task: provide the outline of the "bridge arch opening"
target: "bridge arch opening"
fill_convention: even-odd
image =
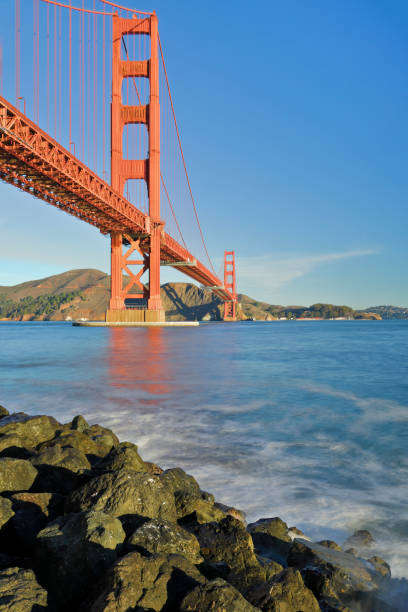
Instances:
[[[144,124],[126,124],[123,129],[122,142],[123,159],[134,159],[141,160],[148,158],[149,142],[147,126]]]
[[[137,61],[149,59],[151,54],[151,44],[150,35],[142,34],[126,34],[122,35],[121,54],[121,59],[124,60]]]
[[[148,105],[150,93],[149,80],[144,77],[128,77],[123,79],[122,83],[121,96],[122,104],[134,106],[143,105]]]

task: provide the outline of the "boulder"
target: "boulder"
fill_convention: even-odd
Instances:
[[[353,533],[353,535],[347,538],[343,545],[343,548],[352,547],[357,549],[366,548],[370,548],[375,541],[371,533],[367,530],[358,530]]]
[[[288,564],[300,570],[305,583],[313,592],[320,602],[327,602],[341,604],[352,607],[353,603],[361,601],[363,593],[375,593],[384,579],[371,563],[346,553],[331,549],[312,542],[301,540],[295,540],[288,555]],[[365,611],[364,607],[360,609]]]
[[[183,556],[194,564],[199,564],[204,560],[200,554],[200,544],[195,536],[176,524],[159,519],[148,520],[134,532],[127,541],[128,550],[138,549],[152,553],[171,554],[178,554]]]
[[[199,485],[193,476],[190,475],[180,468],[173,468],[165,471],[159,476],[161,480],[174,494],[178,519],[184,519],[180,522],[192,523],[190,522],[204,523],[214,521],[218,521],[225,517],[225,513],[214,506],[214,496],[200,489]]]
[[[201,491],[199,485],[193,476],[190,475],[180,468],[173,468],[164,471],[160,476],[161,481],[165,483],[166,487],[171,489],[174,494],[180,491],[191,494],[196,497],[201,497]]]
[[[31,458],[31,462],[39,472],[35,487],[39,491],[50,491],[63,493],[68,493],[83,484],[82,475],[87,473],[91,469],[91,465],[85,454],[76,448],[59,444],[56,444],[52,446],[43,448],[35,456]]]
[[[146,471],[149,473],[156,475],[161,475],[164,471],[160,466],[155,463],[151,462],[144,461]]]
[[[310,589],[306,587],[299,571],[292,568],[288,568],[283,570],[267,582],[259,585],[251,591],[251,601],[256,605],[264,612],[320,612],[320,607],[318,602]]]
[[[286,523],[278,517],[272,518],[262,518],[248,525],[247,530],[251,534],[256,552],[262,556],[270,559],[282,565],[286,566],[287,560],[287,556],[289,552],[292,540],[289,534],[289,529]]]
[[[9,416],[9,411],[4,407],[0,405],[0,419],[6,416]]]
[[[111,449],[107,456],[97,463],[94,467],[94,471],[101,473],[120,470],[122,469],[127,471],[144,472],[148,471],[145,464],[138,453],[138,450],[136,445],[129,442],[124,442]]]
[[[228,612],[255,612],[260,610],[250,604],[241,594],[239,591],[222,579],[218,578],[198,586],[189,593],[183,599],[179,608],[180,612],[213,612],[217,611]]]
[[[0,457],[9,456],[15,458],[25,459],[30,458],[33,454],[33,452],[26,448],[24,440],[15,434],[7,434],[0,436]]]
[[[125,533],[119,520],[101,512],[91,511],[61,516],[46,526],[37,536],[38,549],[37,554],[42,580],[46,584],[53,599],[58,605],[59,610],[72,610],[76,604],[84,597],[91,584],[100,577],[105,570],[115,562],[120,551],[125,538]]]
[[[66,430],[59,433],[56,437],[41,444],[38,448],[39,451],[56,446],[65,447],[71,447],[76,449],[85,455],[91,463],[94,463],[109,452],[113,446],[113,440],[107,443],[105,439],[99,439],[97,435],[93,436],[88,435],[90,428],[84,432],[77,430]]]
[[[59,513],[62,503],[62,498],[59,494],[23,492],[15,494],[11,496],[11,500],[13,507],[14,515],[9,524],[10,529],[8,535],[12,549],[17,545],[20,547],[22,555],[31,551],[35,548],[37,534],[49,521],[54,519]]]
[[[30,462],[26,460],[7,457],[0,457],[0,492],[27,491],[31,488],[38,474],[37,470],[32,466]]]
[[[39,612],[47,609],[47,592],[38,584],[34,572],[30,569],[24,569],[16,567],[12,567],[0,571],[0,609],[6,612]]]
[[[186,559],[177,555],[171,555],[167,557],[163,555],[152,555],[146,558],[137,552],[131,552],[120,559],[107,571],[98,585],[99,593],[92,602],[85,602],[80,612],[127,612],[131,610],[166,610],[171,611],[179,609],[179,603],[187,593],[205,580],[194,566],[188,563]]]
[[[0,436],[7,436],[14,435],[19,442],[18,446],[22,446],[29,449],[34,449],[38,444],[51,439],[55,436],[56,432],[62,428],[62,425],[52,417],[46,416],[33,416],[23,413],[16,413],[11,415],[3,417],[0,421]]]
[[[177,515],[181,523],[201,523],[199,524],[222,520],[226,515],[222,510],[215,506],[213,501],[205,499],[200,495],[198,498],[195,494],[181,491],[177,491],[175,494],[175,500]]]
[[[208,567],[206,574],[210,578],[219,577],[224,578],[244,594],[254,585],[265,580],[267,575],[265,567],[259,563],[255,554],[251,536],[240,521],[228,515],[218,523],[214,522],[195,526],[194,532],[200,544],[200,551]]]
[[[7,524],[10,519],[14,516],[14,512],[12,508],[12,502],[8,499],[0,496],[0,528]]]
[[[229,515],[236,519],[241,521],[244,525],[245,526],[247,525],[245,512],[236,508],[229,506],[223,504],[218,502],[214,503],[215,508],[216,508],[222,511],[225,515]]]
[[[89,428],[89,425],[85,419],[82,415],[78,415],[73,418],[71,423],[70,425],[70,429],[75,430],[77,430],[83,432]]]
[[[333,550],[342,551],[342,549],[336,542],[329,540],[323,540],[318,542],[319,545],[324,546]]]
[[[96,510],[106,512],[116,517],[125,515],[134,514],[149,518],[159,518],[176,522],[176,511],[173,493],[163,484],[159,477],[146,473],[141,473],[130,471],[120,470],[116,472],[110,472],[94,478],[69,496],[66,507],[66,511]]]
[[[378,572],[383,578],[388,579],[391,577],[391,569],[389,565],[385,560],[378,556],[374,556],[366,560],[372,565],[376,572]]]
[[[97,444],[99,456],[104,456],[109,453],[112,448],[119,445],[119,440],[115,433],[109,429],[95,423],[86,430],[86,434]]]

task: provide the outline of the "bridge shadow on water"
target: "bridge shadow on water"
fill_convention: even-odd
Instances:
[[[111,328],[108,346],[108,367],[111,386],[117,388],[135,389],[143,391],[150,395],[151,399],[145,398],[142,402],[157,404],[159,400],[154,396],[161,396],[169,394],[174,390],[171,380],[171,347],[164,329],[157,327],[140,329],[121,327],[123,328]]]

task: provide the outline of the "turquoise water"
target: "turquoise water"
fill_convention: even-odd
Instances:
[[[250,521],[263,516],[279,516],[313,538],[332,538],[340,543],[356,528],[369,528],[377,539],[377,552],[391,563],[394,576],[408,576],[408,479],[408,321],[345,321],[203,324],[198,328],[136,329],[76,328],[66,323],[0,323],[0,402],[10,410],[52,414],[65,422],[80,412],[90,421],[113,427],[120,437],[138,443],[143,457],[166,467],[179,465],[195,475],[204,489],[214,492],[219,500],[246,510]]]

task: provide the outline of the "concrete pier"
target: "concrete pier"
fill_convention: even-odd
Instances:
[[[199,326],[199,321],[179,321],[175,322],[169,321],[141,321],[137,322],[115,321],[73,321],[71,325],[82,327],[195,327]]]

